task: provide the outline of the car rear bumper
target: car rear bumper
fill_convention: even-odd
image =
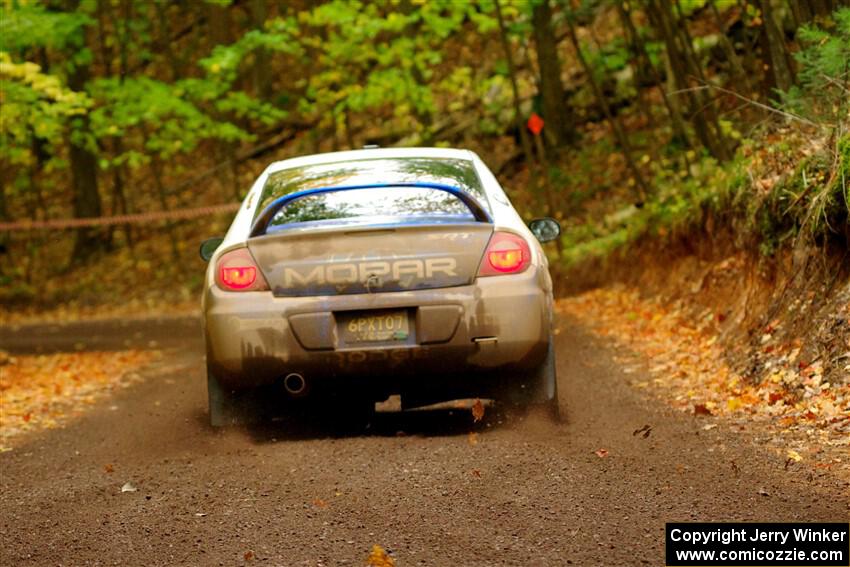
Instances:
[[[293,372],[301,374],[309,381],[356,377],[382,383],[390,394],[403,389],[407,376],[424,376],[429,379],[455,381],[533,369],[540,365],[546,355],[551,327],[551,292],[543,289],[548,279],[535,267],[522,274],[477,279],[472,285],[428,290],[352,295],[302,297],[274,297],[271,292],[226,293],[213,286],[206,290],[204,299],[205,329],[208,369],[229,388],[250,388],[274,382]],[[386,309],[403,310],[408,314],[410,333],[406,339],[383,343],[347,344],[337,325],[344,313],[352,311],[373,312]]]

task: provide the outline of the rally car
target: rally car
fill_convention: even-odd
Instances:
[[[486,398],[522,405],[540,404],[557,414],[557,377],[552,338],[553,318],[552,282],[541,243],[557,238],[561,230],[555,219],[543,218],[524,223],[491,171],[474,152],[454,149],[409,148],[405,149],[368,149],[312,155],[273,163],[259,176],[244,200],[225,237],[204,241],[200,256],[209,261],[203,295],[210,420],[215,427],[253,418],[258,397],[280,409],[311,400],[331,400],[340,408],[369,411],[376,402],[400,394],[403,409],[463,398]]]

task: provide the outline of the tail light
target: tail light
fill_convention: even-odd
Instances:
[[[477,276],[489,276],[520,273],[526,270],[531,262],[531,253],[529,245],[521,236],[506,232],[495,232],[490,240]]]
[[[223,254],[218,260],[216,270],[216,282],[219,288],[226,291],[255,291],[268,290],[269,288],[263,276],[247,248],[241,248]]]

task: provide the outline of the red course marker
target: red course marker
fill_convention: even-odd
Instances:
[[[527,127],[535,136],[539,136],[544,126],[544,121],[537,113],[533,113],[530,117],[527,122]]]

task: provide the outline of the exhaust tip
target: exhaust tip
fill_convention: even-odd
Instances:
[[[307,388],[307,384],[305,379],[300,373],[290,373],[283,379],[284,387],[290,395],[297,396],[304,394]]]

